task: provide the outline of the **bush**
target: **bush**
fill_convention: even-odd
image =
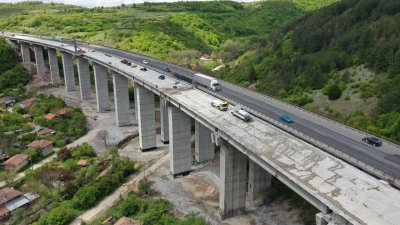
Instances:
[[[95,157],[96,155],[95,151],[94,151],[93,147],[86,143],[82,145],[74,148],[70,151],[72,151],[72,158],[77,159],[86,158]]]
[[[71,158],[72,156],[71,150],[67,148],[62,148],[58,153],[58,158],[62,161],[64,161]]]

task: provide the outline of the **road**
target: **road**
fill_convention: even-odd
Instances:
[[[384,142],[384,145],[379,149],[361,142],[361,138],[365,135],[361,133],[328,121],[327,120],[300,110],[293,106],[285,105],[259,94],[251,92],[245,92],[239,87],[220,80],[222,89],[219,93],[225,97],[250,108],[266,116],[277,119],[279,114],[285,113],[292,117],[295,123],[288,125],[305,134],[339,150],[361,161],[398,178],[400,177],[400,157],[393,157],[394,154],[399,155],[400,151],[398,146]],[[149,68],[164,72],[167,67],[171,70],[171,74],[178,74],[190,78],[193,76],[194,71],[181,67],[144,56],[138,54],[126,52],[121,50],[95,45],[83,43],[78,43],[79,47],[92,49],[134,61]],[[150,62],[145,65],[141,63],[145,59]]]

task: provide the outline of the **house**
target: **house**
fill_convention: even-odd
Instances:
[[[51,121],[55,121],[59,122],[63,120],[62,119],[59,115],[51,113],[47,114],[44,118]]]
[[[127,217],[123,217],[119,219],[114,225],[143,225],[144,223],[144,222],[131,219]]]
[[[20,103],[19,104],[21,107],[22,108],[26,110],[28,109],[35,103],[36,99],[37,98],[31,98],[27,99],[23,101]]]
[[[23,167],[28,164],[29,158],[29,156],[25,154],[18,154],[16,155],[15,155],[6,161],[4,163],[4,167],[7,169],[17,171],[21,169]]]
[[[56,114],[63,117],[66,116],[70,115],[72,113],[73,109],[68,107],[64,108],[63,108],[57,111]]]
[[[7,187],[0,190],[0,218],[2,218],[6,216],[11,212],[18,208],[26,205],[40,197],[41,196],[29,193],[23,194],[17,190]]]
[[[40,137],[45,137],[56,134],[56,131],[52,129],[46,128],[44,128],[37,132],[37,135]]]
[[[17,102],[15,98],[11,97],[2,97],[4,98],[0,98],[0,107],[5,107],[3,106],[9,107],[13,105],[13,104]]]
[[[52,153],[53,151],[53,143],[52,141],[44,140],[36,140],[32,142],[27,146],[30,149],[37,149],[37,148],[41,149],[41,154],[42,156],[46,156]]]
[[[204,54],[199,58],[202,60],[211,60],[211,58],[209,54]]]
[[[86,160],[79,160],[77,164],[77,166],[84,167],[89,166],[90,163]]]

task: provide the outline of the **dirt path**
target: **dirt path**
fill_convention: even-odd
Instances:
[[[73,225],[80,225],[81,221],[87,221],[85,222],[91,221],[96,218],[102,214],[111,207],[119,200],[121,196],[126,196],[129,191],[137,191],[138,182],[144,178],[144,173],[140,171],[134,174],[129,177],[127,182],[126,182],[110,195],[104,199],[98,204],[81,215],[70,224]],[[169,161],[169,153],[166,154],[153,163],[150,167],[146,169],[146,176],[151,174],[160,167],[160,166]]]

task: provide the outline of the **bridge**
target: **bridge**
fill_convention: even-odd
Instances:
[[[36,68],[38,76],[43,76],[47,73],[42,50],[47,49],[52,83],[57,84],[61,81],[58,65],[57,51],[61,51],[65,88],[67,92],[79,91],[82,101],[92,97],[89,71],[89,67],[93,66],[95,77],[95,92],[98,112],[109,111],[111,103],[108,90],[107,74],[111,72],[113,79],[116,124],[121,127],[131,124],[129,112],[128,80],[134,81],[135,101],[135,113],[138,119],[140,148],[143,152],[156,148],[156,135],[154,95],[160,95],[161,135],[162,142],[170,144],[170,170],[172,175],[176,176],[190,172],[192,159],[190,142],[191,134],[191,118],[195,119],[195,159],[200,162],[214,159],[214,145],[220,147],[220,213],[222,218],[227,218],[244,212],[246,200],[250,201],[257,197],[270,186],[273,175],[321,211],[316,216],[316,224],[398,224],[400,204],[400,192],[396,189],[376,178],[394,177],[393,184],[398,185],[399,163],[387,158],[390,151],[395,152],[397,147],[385,141],[385,151],[378,151],[356,141],[357,135],[364,135],[345,127],[337,127],[321,118],[309,123],[316,115],[299,116],[295,117],[295,125],[289,127],[273,119],[276,112],[284,110],[306,114],[299,109],[235,86],[226,82],[221,82],[222,90],[218,96],[239,104],[248,109],[256,116],[251,123],[246,123],[234,117],[228,112],[222,112],[210,106],[211,101],[217,98],[205,90],[199,90],[169,74],[164,81],[157,78],[166,66],[173,70],[190,78],[190,71],[176,66],[142,56],[100,46],[77,43],[86,53],[78,53],[70,41],[60,42],[45,38],[15,34],[3,34],[5,38],[20,45],[23,62],[31,62],[30,51],[34,51]],[[140,64],[142,58],[148,59],[151,70],[145,72],[120,63],[122,58],[128,58]],[[75,84],[73,61],[75,56],[77,63],[79,82]],[[339,143],[349,141],[349,145],[343,144],[329,144],[331,139]],[[320,138],[311,135],[312,132],[320,134]],[[304,132],[303,127],[307,127],[311,133]],[[356,156],[352,151],[359,153],[361,158]],[[368,154],[361,154],[366,151],[372,151]],[[97,51],[87,51],[93,48]],[[339,159],[337,155],[346,160]]]

